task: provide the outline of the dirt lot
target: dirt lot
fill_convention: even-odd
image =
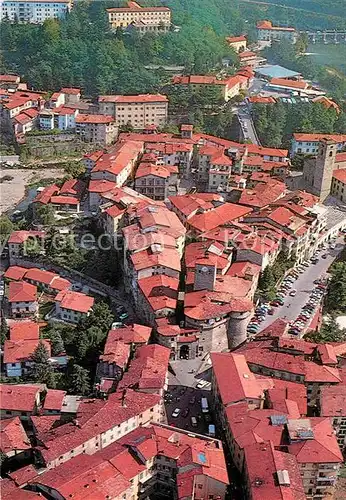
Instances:
[[[10,209],[12,209],[25,197],[25,187],[30,184],[42,179],[51,178],[56,179],[64,177],[64,171],[61,169],[41,169],[37,170],[19,169],[1,169],[0,177],[10,176],[14,179],[0,183],[0,214],[5,212]]]

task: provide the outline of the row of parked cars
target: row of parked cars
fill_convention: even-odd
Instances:
[[[311,293],[308,300],[302,309],[299,315],[296,319],[291,325],[288,333],[298,335],[306,328],[315,314],[317,307],[321,302],[326,290],[326,284],[324,281],[316,280],[314,281],[316,286]]]
[[[257,333],[260,328],[260,323],[262,323],[266,318],[267,314],[271,315],[275,312],[273,310],[268,303],[264,303],[256,308],[255,313],[255,314],[252,318],[247,328],[247,330],[248,334],[253,335]]]

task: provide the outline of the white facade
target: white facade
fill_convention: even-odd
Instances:
[[[298,141],[294,139],[292,141],[291,153],[291,157],[298,153],[316,155],[318,152],[320,142],[319,140],[315,141],[312,140],[308,141]],[[337,143],[337,150],[340,151],[345,147],[346,147],[346,139],[345,141]],[[321,134],[321,138],[323,137]]]
[[[12,317],[14,318],[30,316],[36,315],[38,312],[38,302],[36,301],[32,301],[30,302],[12,302],[11,305],[11,309]]]
[[[84,313],[70,309],[68,309],[61,307],[60,302],[56,301],[56,314],[61,320],[77,324],[83,318],[87,317],[90,313]]]
[[[46,19],[55,18],[63,18],[71,9],[72,4],[71,0],[45,0],[40,1],[28,0],[21,1],[15,0],[4,0],[1,2],[0,21],[7,18],[11,21],[17,20],[21,23],[35,23],[39,24],[44,22]]]

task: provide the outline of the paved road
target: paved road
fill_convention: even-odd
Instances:
[[[202,416],[201,407],[201,398],[206,397],[210,405],[211,401],[210,391],[206,391],[190,387],[186,387],[179,385],[181,386],[170,386],[166,394],[170,394],[174,400],[165,402],[165,406],[168,424],[173,425],[179,428],[188,430],[195,433],[204,434],[208,433],[208,424]],[[176,408],[180,408],[182,411],[178,417],[172,417],[172,413]],[[196,417],[198,423],[197,427],[192,427],[191,422],[191,418],[192,416]],[[185,418],[182,414],[183,410],[189,408],[189,413]],[[193,397],[195,402],[192,405],[190,402]]]
[[[260,331],[272,323],[275,319],[280,318],[286,319],[289,321],[295,320],[300,313],[302,308],[308,299],[309,295],[315,286],[313,282],[316,279],[320,278],[327,273],[328,269],[333,262],[335,258],[341,251],[343,247],[343,238],[339,238],[336,249],[334,250],[329,249],[325,251],[322,250],[319,255],[319,262],[316,264],[312,264],[299,277],[293,284],[293,289],[297,289],[297,293],[295,297],[286,296],[284,305],[275,309],[275,314],[272,316],[267,316],[266,320],[261,323],[261,329]],[[321,256],[327,253],[327,258],[322,260]]]
[[[260,144],[254,125],[251,115],[247,106],[239,107],[237,112],[240,124],[243,132],[244,138],[246,140],[250,139],[253,144]]]

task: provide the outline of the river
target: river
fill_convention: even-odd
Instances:
[[[336,45],[332,44],[313,44],[309,45],[307,51],[311,57],[314,62],[320,65],[329,66],[333,67],[342,72],[346,75],[346,43]]]

